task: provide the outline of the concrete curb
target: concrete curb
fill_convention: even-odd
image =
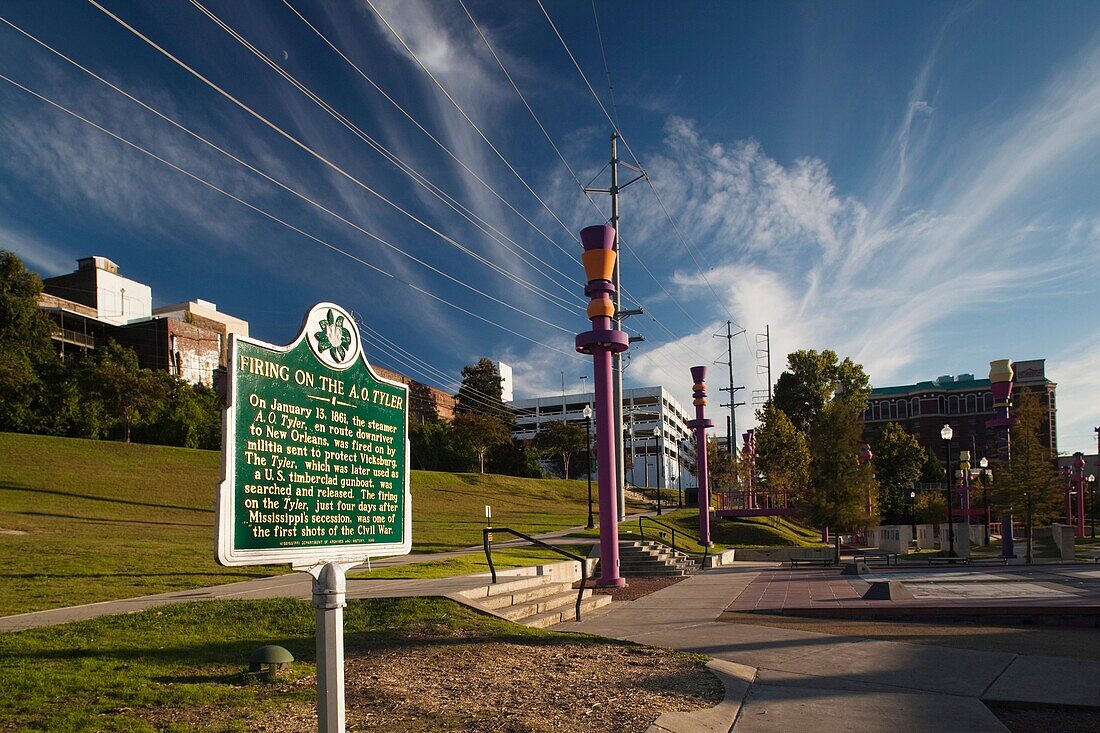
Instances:
[[[753,683],[757,673],[757,668],[732,662],[712,658],[706,665],[721,681],[725,689],[725,695],[723,701],[712,708],[689,712],[664,712],[649,727],[645,733],[728,733],[732,728],[741,709],[745,697]]]

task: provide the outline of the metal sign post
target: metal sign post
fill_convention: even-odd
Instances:
[[[346,309],[331,303],[320,303],[310,310],[295,342],[281,347],[234,335],[230,335],[227,401],[223,435],[223,480],[219,488],[216,527],[216,559],[222,566],[288,564],[313,576],[313,598],[317,627],[317,692],[318,730],[324,733],[344,732],[343,621],[347,569],[372,557],[408,554],[411,549],[411,499],[408,470],[408,387],[377,375],[363,356],[358,328]]]

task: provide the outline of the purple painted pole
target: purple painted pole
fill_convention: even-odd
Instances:
[[[689,368],[693,381],[693,403],[696,409],[696,419],[687,422],[688,426],[695,429],[696,443],[700,541],[707,546],[711,545],[710,520],[709,480],[707,462],[707,428],[713,427],[713,421],[704,417],[704,409],[707,403],[707,394],[705,380],[707,367],[703,366]]]
[[[612,354],[624,351],[629,347],[627,333],[613,329],[611,319],[616,312],[611,297],[616,291],[611,279],[618,253],[614,249],[615,229],[607,225],[585,227],[580,233],[583,250],[582,259],[588,284],[584,292],[591,299],[586,312],[592,323],[592,330],[577,335],[574,346],[578,352],[594,356],[594,408],[596,412],[600,543],[600,576],[596,586],[624,586],[626,581],[619,575],[619,569],[615,453],[614,401],[612,393]]]

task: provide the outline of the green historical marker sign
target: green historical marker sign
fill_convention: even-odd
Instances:
[[[363,355],[358,327],[345,309],[330,303],[319,303],[308,312],[301,333],[291,345],[281,347],[237,336],[230,336],[227,403],[223,444],[223,479],[219,491],[217,526],[217,562],[229,566],[282,563],[304,568],[323,563],[355,563],[374,556],[407,554],[411,548],[411,501],[407,463],[408,387],[376,375]]]

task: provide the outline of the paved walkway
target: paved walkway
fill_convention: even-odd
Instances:
[[[559,624],[553,630],[576,631],[705,654],[757,669],[736,719],[735,733],[774,731],[1006,731],[981,701],[1019,701],[1100,707],[1100,663],[1086,661],[910,644],[762,626],[724,623],[716,620],[762,572],[770,572],[775,565],[738,563],[693,577],[631,603],[613,604],[607,612],[584,621]]]
[[[812,612],[816,615],[842,616],[854,613],[930,615],[936,613],[955,615],[993,615],[1005,613],[1063,613],[1100,615],[1100,568],[1090,564],[1019,566],[992,568],[895,566],[876,568],[858,577],[845,576],[836,568],[763,569],[726,609],[732,612]],[[914,599],[870,601],[861,599],[872,581],[900,581],[913,593]]]
[[[607,612],[553,627],[560,631],[577,631],[706,654],[726,664],[724,680],[731,698],[705,729],[733,732],[806,731],[1006,731],[981,701],[1010,701],[1100,707],[1100,662],[921,645],[719,621],[721,615],[761,578],[817,572],[777,570],[775,564],[737,563],[692,577],[633,602],[612,604]],[[292,597],[308,599],[311,594],[310,579],[301,572],[246,582],[0,618],[0,632],[135,611],[183,601]],[[432,580],[350,580],[348,597],[444,596],[485,583],[484,575]],[[699,718],[677,722],[676,716],[662,716],[653,731],[698,731]],[[831,577],[825,586],[839,588]]]

